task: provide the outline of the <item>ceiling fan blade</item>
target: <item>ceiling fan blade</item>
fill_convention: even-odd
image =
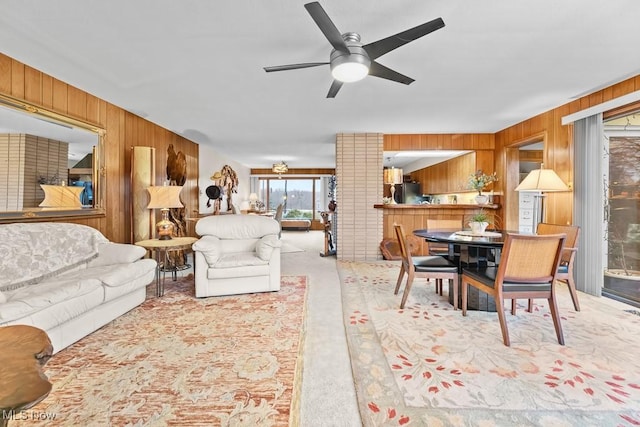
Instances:
[[[350,52],[341,34],[321,5],[317,2],[313,2],[304,5],[310,15],[330,43],[336,50],[344,52],[345,54],[349,54]]]
[[[317,62],[315,63],[305,63],[295,64],[283,65],[277,66],[263,67],[266,72],[284,71],[298,69],[307,68],[325,65],[329,65],[329,62]]]
[[[372,61],[369,70],[369,75],[393,81],[408,85],[414,82],[415,80],[386,67],[375,61]]]
[[[331,86],[327,95],[327,98],[335,98],[335,97],[343,84],[343,82],[337,80],[333,80],[333,82]]]
[[[441,17],[394,35],[365,45],[363,47],[369,56],[371,60],[373,60],[393,50],[445,26],[444,22]]]

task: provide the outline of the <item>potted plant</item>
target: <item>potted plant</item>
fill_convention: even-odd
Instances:
[[[498,180],[496,172],[492,174],[486,174],[480,169],[474,173],[469,176],[468,181],[468,188],[478,191],[478,196],[476,196],[476,202],[479,204],[485,204],[488,202],[488,198],[486,195],[482,195],[482,190],[489,185]]]
[[[480,234],[484,233],[489,224],[489,218],[487,214],[480,208],[480,211],[472,215],[470,220],[469,225],[473,234]]]

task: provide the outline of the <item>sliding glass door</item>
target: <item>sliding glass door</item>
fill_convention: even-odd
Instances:
[[[603,295],[630,303],[640,308],[640,114],[633,114],[605,122],[605,134],[603,164],[605,191],[604,199],[605,225],[605,265]]]

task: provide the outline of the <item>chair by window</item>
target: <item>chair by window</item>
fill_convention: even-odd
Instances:
[[[472,286],[494,297],[504,344],[510,347],[510,340],[504,310],[504,300],[522,298],[529,299],[545,297],[548,301],[558,341],[563,346],[564,340],[555,295],[555,282],[566,234],[535,235],[507,234],[503,248],[499,266],[476,269],[464,269],[462,277],[462,313],[466,317],[468,292],[468,286]]]
[[[417,275],[427,278],[453,280],[453,293],[454,309],[457,309],[458,293],[458,271],[457,266],[442,256],[427,256],[413,257],[407,243],[406,236],[402,225],[395,224],[394,228],[400,249],[402,260],[400,271],[394,293],[397,295],[400,289],[405,274],[407,274],[407,281],[401,302],[400,308],[403,309],[411,289],[414,279]],[[442,295],[442,287],[440,281],[440,290],[436,282],[436,291]]]
[[[556,280],[567,284],[569,289],[575,311],[580,311],[580,307],[574,277],[573,266],[575,257],[577,250],[578,242],[580,231],[580,227],[571,225],[561,225],[545,223],[539,223],[536,230],[537,234],[542,235],[563,233],[567,235],[556,277]],[[529,299],[527,311],[532,312],[533,308],[533,301]],[[516,308],[516,300],[512,300],[512,314],[515,314]]]
[[[283,203],[281,203],[277,206],[276,211],[274,217],[274,218],[278,223],[281,229],[282,224],[281,223],[283,215]],[[281,230],[278,234],[279,237],[281,237]]]
[[[566,237],[565,244],[558,269],[556,279],[567,284],[569,289],[575,311],[580,311],[580,307],[576,288],[574,278],[573,266],[578,247],[578,243],[580,231],[580,227],[571,225],[559,225],[544,223],[539,223],[537,227],[537,234],[541,235],[565,233]],[[529,309],[531,312],[531,303]]]

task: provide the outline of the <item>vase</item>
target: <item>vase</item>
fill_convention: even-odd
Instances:
[[[488,203],[488,197],[489,196],[480,194],[475,197],[475,199],[476,203],[480,205],[484,205]]]
[[[469,225],[473,234],[480,234],[484,233],[489,224],[488,222],[469,222]]]

